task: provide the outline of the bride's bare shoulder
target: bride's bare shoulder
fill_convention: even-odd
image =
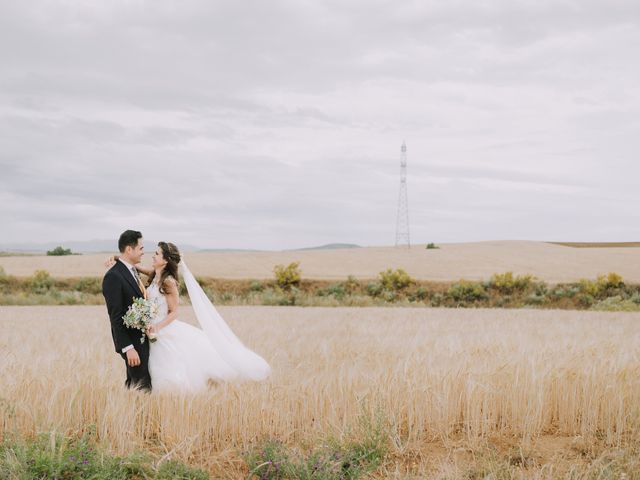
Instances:
[[[177,292],[178,290],[178,283],[174,277],[170,275],[169,275],[164,279],[163,284],[164,289],[168,292]]]

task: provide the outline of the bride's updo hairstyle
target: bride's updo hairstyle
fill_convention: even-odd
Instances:
[[[167,263],[161,273],[159,281],[159,288],[161,293],[166,294],[164,287],[165,281],[168,277],[173,277],[178,285],[179,284],[178,265],[181,259],[181,256],[178,249],[175,244],[166,242],[159,242],[158,245],[160,247],[164,259]],[[149,283],[153,282],[155,275],[155,270],[149,278]]]

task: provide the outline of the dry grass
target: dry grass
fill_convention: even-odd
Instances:
[[[349,274],[361,279],[375,278],[382,270],[401,268],[417,279],[446,282],[464,278],[470,280],[488,280],[494,273],[511,271],[518,275],[531,274],[549,283],[558,283],[576,281],[582,278],[595,278],[602,273],[617,272],[629,283],[640,283],[640,270],[638,266],[638,251],[634,248],[572,248],[541,242],[513,241],[497,241],[463,244],[439,244],[439,249],[427,250],[424,245],[416,245],[411,248],[375,247],[348,249],[271,252],[211,252],[186,254],[186,260],[196,276],[233,279],[258,279],[273,278],[273,266],[299,261],[303,279],[346,279]],[[101,276],[104,272],[103,262],[105,254],[56,257],[50,256],[15,257],[0,257],[0,264],[9,275],[29,277],[38,269],[48,270],[54,278]],[[150,263],[151,257],[148,253],[143,262]]]
[[[627,313],[541,311],[339,308],[222,307],[221,312],[244,341],[269,360],[275,372],[265,383],[221,385],[199,396],[141,395],[123,390],[124,363],[113,351],[104,307],[1,307],[0,312],[0,388],[1,434],[14,429],[26,434],[53,429],[64,432],[77,432],[95,423],[99,440],[116,453],[129,452],[135,445],[207,468],[218,478],[241,478],[246,471],[239,452],[265,437],[275,437],[290,445],[306,445],[329,435],[340,435],[353,426],[359,415],[382,411],[389,423],[392,455],[383,475],[396,478],[462,468],[465,462],[478,462],[473,449],[485,449],[489,443],[503,450],[527,448],[538,466],[554,459],[553,442],[576,457],[575,442],[586,452],[598,445],[625,447],[639,430],[637,409],[640,404],[639,314]],[[192,321],[192,309],[184,308],[183,318]]]

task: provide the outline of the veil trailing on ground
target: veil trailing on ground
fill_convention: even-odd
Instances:
[[[185,264],[182,260],[179,265],[197,320],[213,346],[222,359],[237,373],[238,377],[242,379],[261,380],[269,376],[271,369],[268,363],[261,357],[246,347],[235,335],[218,312]]]

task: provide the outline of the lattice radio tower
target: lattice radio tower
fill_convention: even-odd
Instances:
[[[407,158],[405,141],[401,147],[400,170],[400,188],[398,202],[396,229],[396,246],[405,245],[410,248],[409,220],[408,213],[408,203],[406,177]]]

